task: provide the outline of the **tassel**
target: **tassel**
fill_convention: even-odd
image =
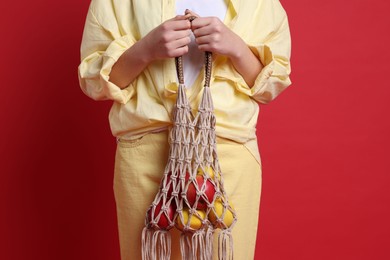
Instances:
[[[142,260],[170,260],[171,252],[171,236],[169,231],[163,230],[151,230],[145,227],[142,233]]]
[[[151,238],[153,231],[149,229],[146,227],[144,227],[142,233],[142,259],[145,260],[151,259],[150,254],[152,245],[151,240]]]
[[[191,243],[190,236],[192,235],[191,233],[187,233],[183,232],[180,237],[180,247],[181,251],[182,259],[188,260],[192,260],[192,254],[190,254],[191,250]]]
[[[180,241],[181,251],[182,255],[182,259],[189,260],[208,260],[212,259],[213,233],[209,229],[205,230],[201,229],[193,233],[191,232],[184,232],[181,234]]]
[[[209,260],[206,258],[205,251],[205,231],[201,230],[197,231],[192,235],[192,255],[193,259],[205,260]]]
[[[233,260],[233,238],[230,229],[225,229],[220,232],[218,236],[218,259],[221,260]]]
[[[213,242],[214,228],[213,230],[212,226],[208,226],[210,227],[206,230],[206,235],[205,242],[206,244],[205,249],[205,253],[206,259],[212,259],[213,255]]]

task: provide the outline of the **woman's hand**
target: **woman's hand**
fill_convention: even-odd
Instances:
[[[155,60],[167,58],[171,58],[183,55],[188,52],[188,46],[187,46],[190,42],[191,27],[191,23],[188,21],[187,16],[181,15],[166,21],[154,29],[142,39],[145,48],[148,55],[148,62]]]
[[[198,17],[192,21],[192,29],[198,45],[199,49],[203,51],[207,51],[215,53],[226,56],[230,58],[234,58],[240,55],[239,51],[247,47],[243,40],[226,26],[221,20],[216,17]]]
[[[237,72],[239,72],[249,87],[253,86],[256,79],[263,67],[260,61],[249,48],[245,42],[236,34],[227,27],[221,20],[216,17],[201,17],[187,10],[185,15],[193,15],[198,17],[192,21],[192,30],[196,39],[196,43],[198,44],[198,48],[203,51],[207,51],[221,55],[227,56],[231,61]]]
[[[171,58],[183,55],[188,52],[188,43],[190,43],[191,25],[186,16],[182,15],[168,20],[157,27],[147,34],[147,35],[124,52],[112,68],[110,75],[110,81],[123,89],[129,85],[149,64],[155,60],[167,58]]]

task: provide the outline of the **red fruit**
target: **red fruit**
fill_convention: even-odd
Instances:
[[[193,207],[195,203],[197,196],[197,190],[195,185],[199,186],[198,187],[199,193],[199,199],[197,204],[196,209],[207,209],[207,205],[213,201],[213,199],[215,192],[215,188],[211,181],[207,180],[205,184],[205,178],[204,180],[203,176],[198,175],[197,177],[196,175],[196,181],[190,183],[188,187],[186,195],[187,195],[187,199],[191,207]]]
[[[157,223],[158,227],[159,227],[162,229],[166,229],[173,220],[176,209],[176,208],[173,201],[169,204],[171,205],[166,209],[166,215],[165,212],[162,212]],[[161,200],[156,206],[153,216],[151,207],[149,211],[148,214],[149,221],[156,220],[160,212],[162,207],[163,201]],[[168,214],[168,218],[167,216]]]

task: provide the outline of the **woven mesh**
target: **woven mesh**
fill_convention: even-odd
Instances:
[[[211,53],[206,53],[205,64],[205,85],[197,114],[193,116],[190,105],[185,93],[183,73],[183,66],[181,57],[175,59],[179,82],[177,98],[173,114],[173,125],[169,137],[170,151],[164,174],[158,191],[153,202],[146,213],[145,226],[143,233],[143,259],[170,259],[170,236],[168,231],[174,227],[182,231],[180,243],[183,259],[212,259],[212,234],[217,227],[222,230],[219,235],[219,259],[233,259],[231,230],[237,220],[235,211],[229,202],[224,188],[223,179],[217,156],[215,127],[216,121],[213,109],[213,104],[209,86],[211,71]]]

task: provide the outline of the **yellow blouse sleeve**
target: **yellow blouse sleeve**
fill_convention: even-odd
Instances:
[[[105,24],[101,23],[94,13],[94,1],[92,1],[86,19],[81,46],[81,62],[79,66],[78,71],[80,86],[85,94],[95,100],[112,100],[124,104],[134,95],[134,89],[131,84],[127,88],[121,89],[116,85],[109,81],[109,75],[113,66],[122,54],[135,43],[135,39],[130,35],[121,35],[120,31],[117,24],[115,24],[116,19],[114,10],[110,10],[110,5],[104,6],[99,6],[99,10],[104,10],[105,14],[100,14],[103,18]],[[111,1],[96,1],[100,4],[105,2],[108,3]]]
[[[239,91],[250,96],[258,102],[263,104],[267,104],[274,99],[286,88],[291,84],[289,76],[291,71],[290,65],[291,43],[290,33],[287,15],[279,1],[268,1],[268,3],[273,3],[261,12],[261,15],[266,16],[269,21],[269,24],[260,24],[259,27],[269,31],[269,32],[266,38],[257,44],[248,43],[249,47],[262,63],[264,67],[256,79],[254,84],[251,89],[239,74],[235,71],[236,89]]]

